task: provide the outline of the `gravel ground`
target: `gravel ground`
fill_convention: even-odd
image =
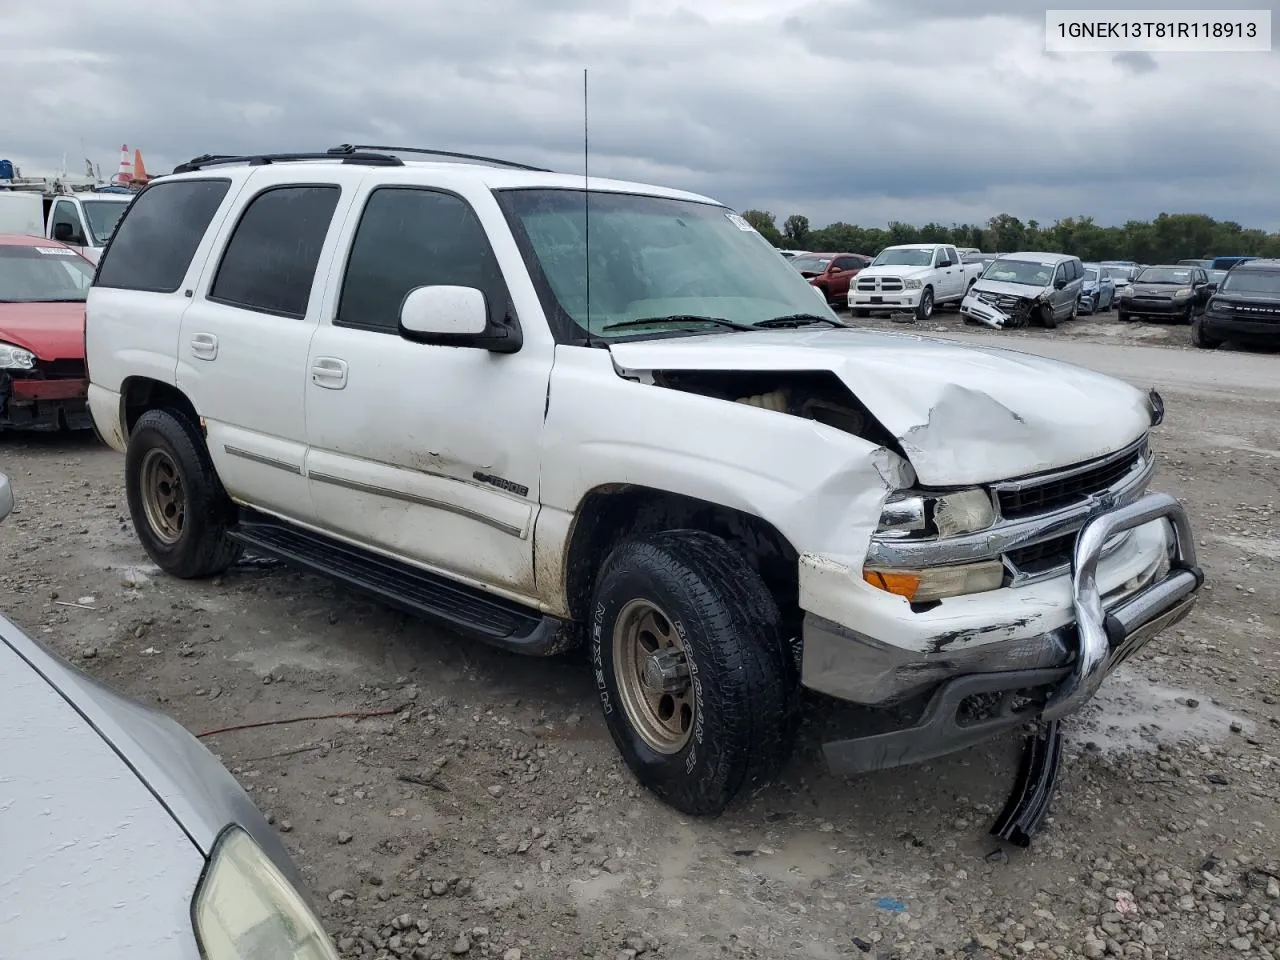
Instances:
[[[319,907],[344,957],[646,958],[777,957],[1280,957],[1280,670],[1279,416],[1272,399],[1251,398],[1244,382],[1235,393],[1168,390],[1159,485],[1188,502],[1211,586],[1193,616],[1146,649],[1070,727],[1069,758],[1051,821],[1030,850],[1006,849],[986,834],[1012,783],[1018,744],[1003,740],[939,762],[846,782],[826,773],[816,751],[823,729],[842,721],[840,706],[815,700],[787,776],[733,814],[705,822],[680,817],[640,790],[619,761],[598,713],[582,659],[531,661],[468,643],[308,576],[265,564],[245,564],[214,581],[183,584],[151,567],[132,534],[122,491],[122,458],[84,437],[0,438],[0,468],[13,476],[19,509],[0,529],[0,604],[12,620],[112,686],[163,708],[196,733],[238,724],[352,711],[389,711],[378,717],[308,721],[214,734],[205,739],[273,817],[314,888]],[[1182,344],[1186,328],[1128,327],[1106,316],[1047,331],[991,332],[993,342],[1049,338]],[[956,314],[942,311],[918,332],[963,329]]]

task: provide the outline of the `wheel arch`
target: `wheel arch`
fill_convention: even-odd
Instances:
[[[120,389],[120,409],[119,416],[123,437],[127,440],[139,418],[150,409],[172,409],[186,416],[199,426],[200,417],[192,401],[177,386],[145,376],[134,376],[124,379]]]
[[[619,543],[632,536],[682,529],[694,529],[717,535],[739,548],[764,580],[784,614],[798,609],[798,551],[775,526],[756,514],[686,495],[641,485],[613,484],[597,487],[587,492],[580,501],[570,528],[563,561],[563,582],[568,610],[575,619],[586,619],[598,571],[610,551]]]

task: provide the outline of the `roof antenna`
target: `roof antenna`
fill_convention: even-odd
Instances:
[[[583,75],[583,122],[584,194],[584,252],[587,346],[591,346],[590,252],[589,239],[589,198],[590,194],[589,181],[589,147],[588,124],[588,71],[584,66]]]

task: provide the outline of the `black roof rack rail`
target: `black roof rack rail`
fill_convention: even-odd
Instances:
[[[178,165],[173,170],[174,174],[197,171],[210,166],[241,163],[253,166],[292,161],[341,159],[342,163],[375,166],[403,166],[403,161],[398,157],[387,154],[352,150],[340,154],[333,151],[248,155],[203,155]]]
[[[337,156],[356,155],[356,151],[378,151],[388,153],[410,153],[486,163],[534,172],[553,172],[548,169],[492,157],[425,148],[343,144],[329,149],[328,154]]]

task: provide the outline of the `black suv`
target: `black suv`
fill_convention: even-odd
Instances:
[[[1205,312],[1193,320],[1193,339],[1198,347],[1213,349],[1228,339],[1257,345],[1280,346],[1280,259],[1253,259],[1236,265],[1230,269],[1207,304]]]

